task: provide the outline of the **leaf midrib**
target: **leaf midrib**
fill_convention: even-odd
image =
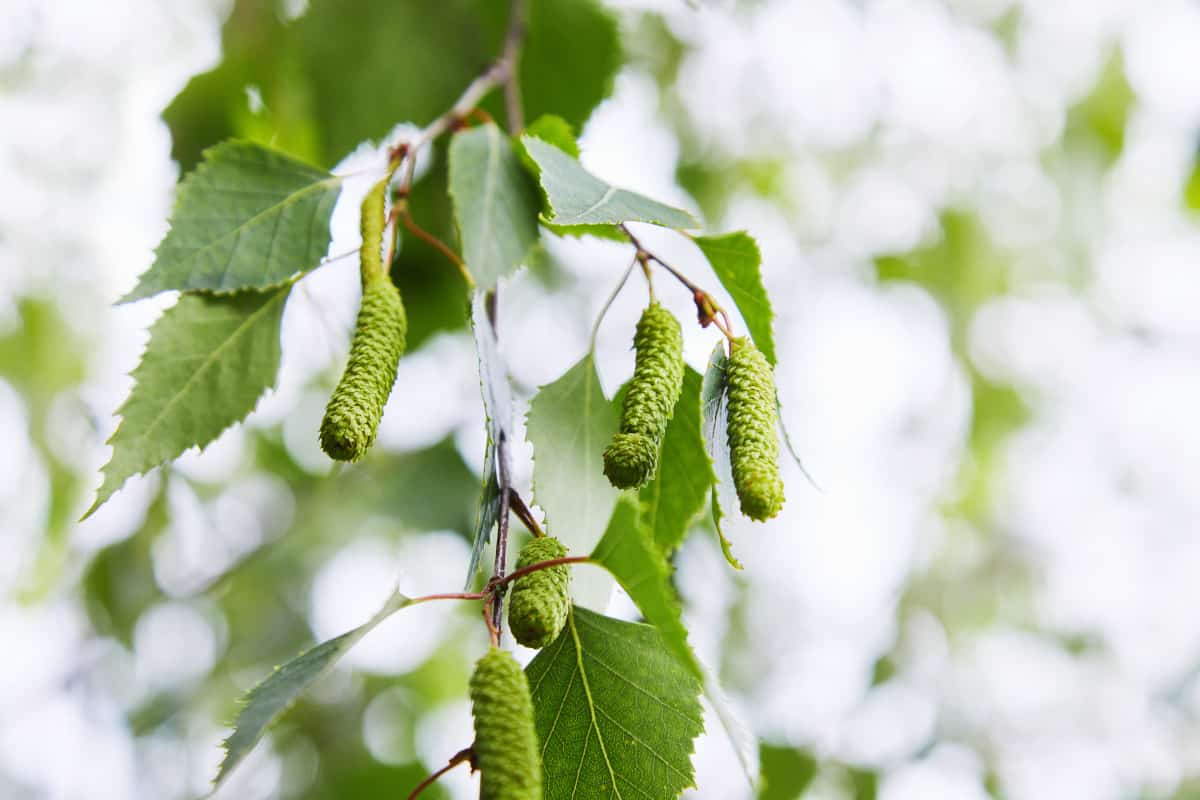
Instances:
[[[575,626],[574,611],[568,616],[568,622],[575,648],[577,670],[578,670],[587,701],[588,710],[592,728],[596,734],[605,765],[611,778],[615,797],[619,798],[623,797],[617,785],[617,777],[608,755],[606,746],[596,718],[596,706],[583,662],[583,649]],[[576,793],[573,788],[572,799]],[[583,759],[581,755],[581,769]]]
[[[225,352],[232,343],[240,338],[252,324],[257,323],[260,317],[274,306],[279,299],[287,294],[287,289],[278,289],[275,296],[267,301],[257,310],[251,314],[216,348],[205,358],[200,367],[195,370],[178,392],[173,395],[160,411],[134,440],[138,441],[146,439],[164,420],[177,403],[189,392],[201,375],[211,368],[221,354]]]
[[[258,223],[261,219],[272,213],[279,213],[285,208],[298,202],[305,196],[318,190],[323,190],[340,183],[342,179],[337,176],[332,176],[310,184],[288,194],[278,202],[264,209],[214,240],[192,250],[180,258],[173,267],[184,266],[194,263],[202,254],[206,254],[231,237],[238,237],[247,229]],[[191,217],[181,217],[175,221],[176,231],[179,224],[189,222]],[[171,244],[164,240],[163,246],[168,248],[185,247],[185,245]],[[230,263],[237,251],[236,241],[229,258]],[[221,280],[222,286],[228,272],[228,261]]]

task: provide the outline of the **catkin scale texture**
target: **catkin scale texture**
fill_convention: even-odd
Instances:
[[[552,643],[562,631],[569,609],[570,568],[565,564],[535,571],[514,581],[509,599],[508,612],[509,628],[518,642],[527,647],[539,649]],[[519,570],[540,562],[566,557],[568,550],[558,539],[551,537],[533,538],[521,549],[515,569]]]
[[[743,513],[752,519],[764,521],[777,515],[784,503],[784,490],[778,463],[778,420],[775,388],[772,368],[763,354],[745,337],[734,340],[726,367],[728,390],[728,442],[733,479]]]
[[[406,316],[399,292],[386,275],[382,274],[369,280],[364,288],[347,366],[327,406],[320,433],[321,447],[332,458],[344,461],[355,461],[362,457],[373,443],[389,395],[396,378],[398,363],[405,347],[406,329]]]
[[[525,673],[509,652],[492,647],[477,663],[469,687],[475,726],[474,752],[476,765],[481,774],[480,800],[542,800],[542,771],[530,689]]]
[[[381,245],[384,227],[385,196],[388,180],[384,179],[375,185],[362,201],[360,265],[362,296],[347,366],[327,406],[320,430],[321,448],[332,458],[343,461],[355,461],[362,457],[373,443],[388,398],[396,378],[398,362],[405,348],[407,325],[406,313],[399,292],[382,266]]]
[[[620,429],[604,452],[604,472],[614,486],[624,489],[640,487],[653,477],[656,472],[663,437],[681,390],[684,371],[682,332],[678,321],[662,306],[656,302],[650,304],[639,319],[634,339],[635,355],[635,370],[623,403]]]

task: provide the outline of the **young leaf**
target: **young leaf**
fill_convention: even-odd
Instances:
[[[217,787],[255,746],[270,725],[286,712],[304,691],[327,672],[349,649],[391,614],[410,604],[412,600],[396,591],[385,605],[366,623],[343,634],[315,646],[277,668],[265,679],[250,690],[242,699],[242,707],[234,723],[234,731],[223,743],[226,753],[213,782]]]
[[[449,151],[449,189],[462,242],[464,260],[481,290],[489,289],[501,278],[516,270],[537,238],[537,219],[540,207],[536,189],[521,166],[510,140],[492,122],[454,134]]]
[[[657,546],[668,555],[682,542],[692,521],[702,510],[710,489],[716,480],[702,434],[700,406],[701,376],[694,369],[686,367],[681,394],[663,441],[657,477],[640,490],[641,523]]]
[[[733,556],[731,545],[721,528],[722,502],[736,504],[736,498],[733,494],[732,481],[723,412],[726,396],[725,364],[727,360],[723,342],[718,342],[710,356],[709,363],[702,381],[701,396],[702,429],[711,463],[716,472],[716,481],[711,488],[711,503],[713,524],[727,562],[736,569],[742,569],[740,562]]]
[[[341,189],[341,178],[257,144],[232,140],[204,151],[205,160],[180,184],[169,231],[156,251],[156,260],[122,302],[145,298],[166,290],[201,290],[221,292],[275,287],[317,266],[328,250],[330,238],[329,220]]]
[[[761,257],[757,243],[750,235],[743,231],[719,236],[696,237],[694,241],[707,258],[717,276],[731,296],[746,323],[754,343],[772,365],[777,362],[772,331],[774,313],[762,282],[760,269]]]
[[[698,681],[666,651],[662,637],[653,627],[615,620],[575,607],[568,619],[567,627],[554,644],[542,650],[527,667],[546,778],[546,800],[630,798],[641,800],[673,800],[694,781],[691,757],[693,741],[703,730]]]
[[[629,221],[640,221],[681,229],[695,228],[699,224],[688,212],[663,204],[642,195],[613,186],[587,172],[580,163],[553,145],[531,136],[523,136],[522,142],[540,170],[539,179],[553,209],[554,216],[549,222],[563,226],[598,224],[616,224]]]
[[[647,621],[658,629],[665,643],[679,663],[698,680],[703,680],[703,672],[687,641],[687,632],[681,621],[681,609],[670,583],[671,568],[639,522],[637,504],[631,495],[623,495],[617,505],[603,537],[591,555],[592,561],[607,569],[628,593]]]
[[[268,292],[245,292],[229,295],[185,294],[153,324],[142,360],[132,374],[135,383],[127,399],[118,411],[123,420],[108,442],[113,448],[112,457],[103,470],[105,476],[94,503],[85,515],[89,516],[131,477],[174,459],[193,446],[205,447],[227,428],[250,413],[265,390],[274,384],[280,360],[280,321],[290,285]]]
[[[617,416],[610,402],[604,398],[592,357],[590,353],[556,381],[542,388],[532,400],[527,421],[527,435],[534,448],[534,500],[544,510],[549,530],[575,554],[589,553],[602,536],[619,494],[602,473],[602,451],[618,428]],[[574,583],[576,598],[581,602],[606,603],[609,584],[591,586],[584,575]],[[593,596],[587,594],[590,585]]]

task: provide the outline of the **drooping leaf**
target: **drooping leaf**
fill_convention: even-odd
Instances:
[[[726,398],[725,363],[727,359],[723,342],[718,342],[712,353],[702,382],[701,397],[702,429],[711,463],[717,478],[711,489],[712,520],[724,555],[729,564],[736,569],[742,569],[740,562],[733,556],[731,544],[723,532],[721,525],[723,503],[737,504],[734,495],[726,434],[724,409]]]
[[[535,719],[542,748],[547,800],[584,800],[618,798],[649,800],[673,800],[694,781],[691,759],[693,741],[703,730],[698,681],[670,655],[659,632],[654,627],[615,620],[575,607],[569,617],[566,629],[554,643],[541,651],[527,668],[535,707]]]
[[[672,569],[640,523],[638,505],[631,494],[623,494],[617,504],[605,534],[591,555],[592,561],[606,568],[618,581],[638,607],[646,621],[656,627],[673,655],[697,680],[703,680],[703,672],[687,641],[687,632],[682,623],[680,606],[670,582]]]
[[[544,510],[548,529],[576,555],[591,552],[603,534],[619,494],[602,473],[602,453],[618,426],[617,414],[603,394],[590,352],[556,381],[542,388],[532,400],[527,422],[527,435],[534,448],[533,492],[535,502]],[[611,583],[590,581],[581,573],[573,583],[577,602],[600,605],[606,602]]]
[[[103,470],[104,478],[93,505],[84,516],[89,516],[131,477],[174,459],[192,446],[204,447],[252,411],[260,396],[275,383],[280,357],[280,321],[290,285],[268,292],[245,292],[229,295],[184,295],[151,327],[150,340],[134,373],[134,387],[118,412],[123,420],[108,442],[113,448],[112,457]]]
[[[680,229],[696,228],[698,223],[688,212],[664,204],[637,193],[615,187],[586,171],[580,163],[555,146],[531,136],[523,136],[522,141],[540,171],[539,179],[555,215],[548,222],[561,226],[607,224],[615,224],[631,221],[647,222]]]
[[[487,417],[487,435],[480,502],[477,515],[474,541],[467,571],[466,587],[471,588],[482,552],[498,519],[500,510],[500,489],[497,465],[498,452],[497,443],[509,438],[513,423],[513,405],[507,367],[500,352],[498,339],[488,308],[485,292],[475,291],[472,298],[472,320],[485,413]]]
[[[272,724],[317,680],[321,677],[355,644],[390,615],[410,604],[412,600],[397,591],[368,622],[343,634],[315,646],[277,668],[265,679],[249,691],[242,700],[242,708],[235,719],[233,732],[224,742],[225,756],[214,779],[214,786],[218,786],[249,753]]]
[[[535,186],[521,166],[510,140],[493,123],[455,133],[449,151],[449,189],[462,242],[463,258],[481,290],[491,289],[498,279],[514,272],[537,239],[537,218],[540,206]]]
[[[691,523],[702,510],[715,478],[702,433],[700,405],[701,375],[687,366],[680,397],[664,437],[657,477],[639,491],[641,507],[641,524],[649,533],[652,541],[668,556],[683,540]]]
[[[253,143],[230,141],[205,151],[205,161],[180,184],[168,234],[157,248],[155,261],[123,301],[142,299],[166,290],[202,290],[219,292],[276,287],[317,266],[327,252],[330,239],[329,221],[341,187],[341,179],[281,153]]]
[[[761,277],[761,256],[757,243],[745,231],[718,236],[695,237],[694,241],[707,258],[717,276],[734,301],[748,327],[754,343],[773,366],[777,362],[772,329],[774,314]]]

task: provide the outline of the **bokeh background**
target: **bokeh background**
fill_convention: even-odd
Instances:
[[[752,0],[736,2],[612,1],[626,53],[611,96],[582,128],[585,165],[614,182],[699,211],[714,232],[746,227],[759,239],[775,308],[784,417],[818,487],[788,466],[788,504],[777,522],[730,531],[745,571],[733,573],[702,523],[676,558],[692,638],[758,736],[772,800],[1182,800],[1200,797],[1200,185],[1200,5],[1192,0]],[[297,57],[265,46],[271,31],[304,20],[305,0],[237,4],[199,0],[4,0],[0,7],[0,798],[188,799],[205,793],[236,697],[291,654],[365,621],[397,581],[407,594],[458,589],[464,577],[483,449],[482,407],[462,308],[416,304],[413,340],[372,459],[337,471],[317,448],[316,424],[342,362],[357,300],[354,258],[338,260],[303,280],[285,312],[281,381],[244,426],[128,487],[81,525],[147,327],[171,298],[111,307],[152,260],[180,173],[210,136],[231,132],[275,142],[351,173],[379,164],[382,142],[348,139],[342,116],[320,117],[286,68],[273,86],[242,85],[238,66],[207,88],[225,114],[174,104],[175,145],[161,114],[192,77],[221,63],[225,64]],[[284,719],[221,793],[222,798],[396,798],[470,740],[467,671],[486,643],[472,610],[436,603],[399,614],[370,635]],[[562,239],[502,289],[505,349],[520,398],[557,377],[585,351],[591,319],[630,258],[628,246]],[[349,78],[334,61],[305,79],[391,122],[405,122],[390,102],[441,78],[436,54],[421,72]],[[695,754],[699,798],[750,798],[726,735],[712,718]],[[633,368],[628,342],[642,295],[627,289],[600,330],[599,370],[611,393]],[[649,244],[702,284],[717,285],[698,254],[670,233],[645,231]],[[333,255],[355,249],[358,183],[350,181],[334,219]],[[348,9],[391,3],[355,0],[322,24],[320,43],[360,35],[365,23]],[[475,781],[462,770],[430,796],[474,797]],[[689,328],[687,358],[702,367],[713,335]],[[517,484],[528,491],[531,451],[517,450]],[[427,296],[457,279],[435,262]],[[669,306],[687,319],[689,298],[663,287]],[[615,595],[609,613],[633,617],[628,599]],[[464,38],[476,67],[492,52]]]

